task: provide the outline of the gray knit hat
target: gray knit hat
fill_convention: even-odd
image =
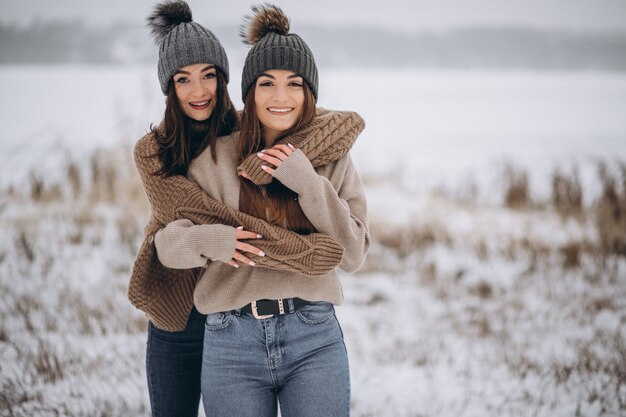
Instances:
[[[229,68],[227,56],[223,47],[215,35],[205,27],[193,21],[191,11],[187,3],[182,0],[168,0],[157,5],[154,12],[147,20],[159,49],[158,75],[162,91],[166,95],[169,81],[176,71],[185,66],[201,63],[213,64],[222,71],[227,83],[229,79]]]
[[[242,97],[244,101],[249,90],[259,76],[264,72],[271,69],[280,69],[293,71],[305,79],[311,89],[316,100],[318,96],[318,72],[312,52],[299,35],[289,32],[290,21],[280,8],[273,5],[268,4],[261,6],[252,6],[254,16],[246,18],[246,23],[242,26],[240,34],[246,44],[253,45],[246,57],[242,77]]]

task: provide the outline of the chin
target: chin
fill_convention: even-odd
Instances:
[[[211,113],[207,115],[205,115],[191,116],[192,119],[199,122],[203,122],[211,118],[212,113]]]
[[[283,132],[291,128],[295,125],[295,121],[294,121],[290,123],[279,124],[281,125],[277,125],[272,129]]]

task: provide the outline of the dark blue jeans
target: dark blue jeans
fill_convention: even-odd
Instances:
[[[150,322],[148,326],[148,333],[146,357],[146,368],[150,400],[153,417],[197,417],[198,413],[201,390],[201,375],[204,329],[206,316],[201,314],[194,308],[191,313],[186,328],[179,332],[168,332],[157,328]]]

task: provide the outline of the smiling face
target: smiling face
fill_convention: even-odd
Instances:
[[[255,103],[255,110],[262,126],[266,146],[271,146],[276,138],[283,132],[295,125],[301,115],[305,98],[304,91],[304,80],[293,71],[285,70],[268,70],[259,76],[256,81],[254,97]]]
[[[209,119],[216,105],[217,77],[217,71],[214,65],[204,63],[186,66],[180,69],[174,74],[173,79],[177,98],[178,98],[181,108],[185,115],[197,121],[203,121]]]

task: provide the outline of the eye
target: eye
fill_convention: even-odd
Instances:
[[[204,78],[207,79],[211,79],[216,77],[216,73],[214,72],[210,72],[206,74]]]
[[[288,84],[291,87],[295,87],[299,88],[303,87],[303,83],[300,81],[293,81]]]
[[[182,77],[175,79],[175,82],[181,84],[187,83],[188,81],[189,80],[185,77]]]
[[[268,80],[262,80],[264,81],[260,81],[258,85],[264,87],[268,87],[273,86],[273,85],[272,81]]]

